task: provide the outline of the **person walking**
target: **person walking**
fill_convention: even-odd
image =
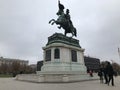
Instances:
[[[109,86],[110,81],[113,87],[114,85],[114,79],[113,74],[114,76],[114,71],[112,66],[109,61],[108,63],[107,61],[107,68],[106,66],[108,77],[108,86]]]
[[[91,70],[89,70],[89,73],[90,77],[93,77],[93,71]]]
[[[101,64],[99,71],[98,70],[98,75],[100,78],[100,83],[103,83],[103,69]]]
[[[106,66],[107,68],[107,62],[105,62],[103,66],[103,75],[105,80],[105,84],[106,84],[108,83],[108,79],[107,70]]]

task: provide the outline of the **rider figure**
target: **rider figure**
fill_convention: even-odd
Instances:
[[[67,9],[66,12],[65,17],[68,23],[69,27],[71,27],[72,23],[71,18],[69,13],[69,9]]]
[[[68,24],[68,27],[71,27],[72,23],[71,18],[70,20],[69,9],[66,10],[66,14],[65,15],[64,12],[64,5],[61,4],[59,0],[58,3],[59,11],[57,13],[58,16],[64,14],[64,16],[65,16],[66,19]],[[58,26],[59,30],[61,27],[62,26]]]

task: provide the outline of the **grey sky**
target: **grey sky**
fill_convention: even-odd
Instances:
[[[47,41],[47,37],[52,35],[54,32],[62,33],[65,31],[63,30],[59,30],[56,25],[52,26],[47,22],[52,18],[57,19],[56,12],[58,11],[57,0],[0,0],[0,56],[6,57],[9,58],[16,58],[28,60],[32,63],[36,63],[38,61],[43,59],[43,54],[42,47],[46,45]],[[120,61],[117,50],[118,46],[120,47],[120,0],[61,0],[61,3],[64,4],[64,5],[66,9],[70,9],[71,18],[75,27],[77,28],[77,35],[78,35],[76,39],[80,39],[80,44],[84,49],[85,47],[85,55],[88,55],[94,57],[99,58],[102,60],[116,60],[114,61],[120,63]]]

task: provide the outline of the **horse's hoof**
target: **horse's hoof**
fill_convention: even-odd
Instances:
[[[60,29],[61,29],[61,27],[57,27]]]

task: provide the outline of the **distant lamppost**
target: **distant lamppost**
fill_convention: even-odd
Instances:
[[[118,48],[118,52],[119,58],[120,60],[120,48]]]

